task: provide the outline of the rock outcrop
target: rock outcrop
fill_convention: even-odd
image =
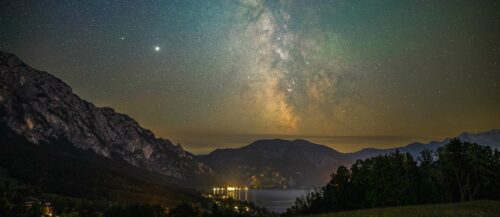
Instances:
[[[8,53],[0,52],[0,123],[37,146],[49,143],[58,143],[66,145],[71,145],[80,149],[89,150],[110,159],[122,160],[136,167],[159,173],[177,180],[184,180],[196,177],[203,177],[212,174],[211,169],[195,159],[193,155],[167,140],[158,138],[150,131],[141,127],[136,121],[126,115],[115,112],[112,108],[102,107],[97,107],[76,95],[66,83],[46,72],[38,71],[25,64],[17,57]]]

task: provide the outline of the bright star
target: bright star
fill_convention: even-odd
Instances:
[[[160,52],[160,47],[158,46],[156,46],[155,45],[154,50],[158,52],[159,50]]]

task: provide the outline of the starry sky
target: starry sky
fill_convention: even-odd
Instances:
[[[0,1],[0,50],[16,54],[31,66],[51,73],[68,83],[77,94],[99,106],[109,106],[136,119],[144,127],[150,129],[159,137],[167,138],[194,153],[206,153],[216,148],[244,146],[257,139],[274,138],[302,138],[330,146],[342,152],[351,152],[367,147],[394,147],[417,141],[423,142],[457,135],[463,131],[478,132],[500,127],[500,1],[441,0],[321,1],[200,0],[112,1],[41,0],[13,1]]]

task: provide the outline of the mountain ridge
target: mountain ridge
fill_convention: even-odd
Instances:
[[[194,155],[166,139],[158,138],[149,130],[141,127],[138,122],[125,114],[117,113],[114,109],[107,107],[97,107],[91,103],[82,99],[74,93],[71,87],[58,78],[48,73],[30,67],[13,54],[0,52],[0,125],[33,144],[41,146],[52,143],[67,145],[83,150],[87,150],[111,160],[122,160],[128,164],[146,171],[158,173],[177,181],[186,184],[193,180],[204,180],[212,178],[214,174],[222,174],[230,178],[220,177],[219,183],[231,183],[249,185],[255,187],[297,187],[320,186],[339,165],[349,165],[356,160],[393,152],[397,150],[415,155],[425,149],[435,149],[448,142],[450,138],[439,141],[432,141],[427,144],[416,142],[400,147],[385,149],[370,148],[351,153],[343,153],[324,145],[313,143],[303,139],[288,140],[282,139],[263,139],[239,148],[217,149],[206,155]],[[463,133],[458,136],[459,139],[489,146],[500,149],[500,130],[494,129],[483,133]]]
[[[425,149],[435,150],[450,141],[451,137],[440,141],[431,141],[427,144],[419,142],[410,143],[404,146],[386,149],[368,148],[349,153],[343,153],[324,145],[318,144],[302,139],[291,140],[281,139],[270,139],[258,140],[248,145],[236,148],[217,149],[205,155],[197,155],[198,159],[211,167],[218,174],[229,174],[238,180],[218,180],[223,183],[236,183],[261,188],[286,188],[290,187],[294,188],[322,186],[328,179],[330,174],[341,165],[349,166],[357,160],[386,154],[397,151],[406,152],[416,156]],[[500,150],[500,130],[495,129],[479,133],[463,133],[457,136],[460,140],[486,145]],[[280,164],[275,161],[284,162]]]
[[[418,155],[422,151],[426,149],[435,150],[441,146],[449,142],[452,138],[448,137],[440,141],[433,140],[427,143],[417,142],[413,142],[408,144],[404,146],[384,149],[371,148],[363,149],[359,151],[350,153],[357,155],[362,155],[367,152],[373,151],[375,152],[384,153],[382,154],[393,152],[397,150],[401,152],[408,152],[414,155]],[[463,132],[459,134],[456,138],[457,138],[463,141],[471,142],[487,146],[500,150],[500,129],[492,129],[487,131],[476,133]]]
[[[297,140],[271,139],[269,140],[258,140],[244,147],[233,149],[218,149],[206,155],[199,155],[198,159],[208,165],[218,174],[225,174],[231,179],[223,179],[226,177],[220,177],[219,183],[247,185],[256,188],[297,187],[318,186],[323,184],[323,180],[329,177],[331,169],[328,165],[335,165],[343,163],[344,158],[340,152],[323,145],[317,144],[304,140]],[[310,178],[312,177],[321,177],[320,179]]]
[[[180,181],[184,181],[198,177],[203,177],[212,175],[211,169],[195,159],[194,155],[186,151],[181,147],[173,144],[168,140],[156,137],[150,130],[142,128],[135,120],[125,114],[117,113],[114,109],[107,107],[97,107],[83,99],[73,92],[71,87],[58,78],[46,72],[37,70],[29,66],[16,56],[10,53],[0,52],[0,122],[17,134],[34,144],[39,144],[55,142],[74,146],[83,150],[91,150],[96,154],[110,159],[118,158],[133,166],[164,175]]]

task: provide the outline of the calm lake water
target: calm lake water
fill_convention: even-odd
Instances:
[[[295,198],[303,196],[310,192],[310,190],[302,189],[249,189],[248,192],[248,200],[254,203],[260,207],[265,207],[267,210],[281,213],[286,211],[286,209],[293,205],[295,201]]]

